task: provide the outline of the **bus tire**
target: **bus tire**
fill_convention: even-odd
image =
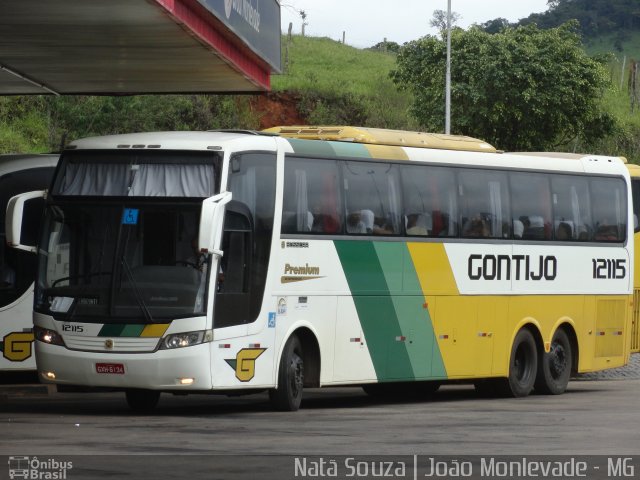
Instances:
[[[296,335],[292,335],[286,342],[279,364],[277,388],[269,390],[269,396],[272,406],[279,411],[297,411],[300,406],[303,394],[304,378],[304,367],[302,347],[300,340]]]
[[[152,411],[156,408],[160,397],[160,391],[137,389],[132,389],[125,392],[126,400],[129,407],[134,411],[140,413],[148,413]]]
[[[566,389],[571,375],[572,367],[572,350],[571,343],[565,331],[559,328],[553,336],[549,352],[542,353],[539,358],[536,382],[535,387],[536,392],[555,395],[562,394]]]
[[[524,328],[519,331],[514,340],[511,352],[509,366],[509,375],[504,384],[504,388],[503,393],[508,396],[515,397],[525,397],[531,392],[535,385],[538,364],[536,343],[532,333],[528,329]]]

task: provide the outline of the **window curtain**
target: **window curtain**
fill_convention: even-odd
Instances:
[[[67,163],[65,167],[65,175],[59,190],[59,194],[64,195],[85,195],[108,196],[125,196],[130,180],[130,166],[126,164],[111,164],[107,165],[103,164],[73,163]]]
[[[312,230],[308,220],[309,209],[308,206],[308,201],[307,178],[306,171],[302,170],[295,170],[295,183],[296,211],[296,228],[298,232],[303,232]]]
[[[489,184],[491,209],[493,214],[492,217],[492,236],[497,237],[502,237],[502,227],[503,223],[502,214],[502,200],[500,192],[500,182],[494,181],[490,181]]]
[[[213,168],[208,165],[153,164],[140,164],[137,168],[128,196],[163,197],[200,197],[207,198],[214,195],[214,175]]]
[[[398,193],[397,180],[396,176],[391,174],[387,177],[388,181],[388,186],[390,217],[394,233],[400,233],[400,210],[398,197]]]
[[[211,165],[175,164],[143,164],[139,165],[119,164],[78,164],[68,163],[65,168],[65,175],[58,193],[64,195],[125,196],[166,197],[199,197],[206,198],[213,195],[215,186],[214,170]]]

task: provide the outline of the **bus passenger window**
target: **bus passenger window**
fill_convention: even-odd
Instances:
[[[342,204],[340,196],[341,192],[338,183],[338,169],[336,161],[323,161],[292,158],[287,158],[285,168],[283,207],[281,229],[281,233],[299,233],[332,234],[340,233],[342,226]]]
[[[398,167],[390,164],[362,162],[343,162],[343,170],[346,208],[348,217],[347,232],[353,234],[364,233],[374,235],[397,235],[401,233]]]
[[[511,195],[512,223],[512,230],[514,239],[533,240],[551,240],[553,233],[551,207],[551,198],[549,186],[549,179],[547,175],[530,172],[523,173],[519,172],[513,172],[509,174]]]
[[[455,170],[447,167],[407,165],[400,166],[402,186],[404,211],[403,215],[405,231],[408,236],[452,237],[458,235],[457,212],[457,188],[455,184]]]
[[[624,182],[620,179],[608,178],[599,178],[590,180],[590,188],[594,229],[594,235],[593,240],[600,242],[621,242],[625,240],[625,236],[627,222],[626,215],[626,201],[627,201]]]
[[[560,175],[554,174],[551,181],[553,204],[553,213],[555,233],[555,239],[562,241],[586,241],[591,240],[593,230],[591,218],[591,205],[587,177]],[[562,223],[566,225],[561,227]]]
[[[501,172],[485,171],[469,169],[464,169],[459,174],[459,203],[460,223],[462,227],[462,236],[472,238],[506,238],[510,237],[509,212],[509,202],[506,173]]]

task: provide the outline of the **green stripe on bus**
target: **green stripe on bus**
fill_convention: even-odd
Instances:
[[[370,159],[371,155],[368,149],[363,144],[347,142],[329,142],[334,151],[337,156],[341,157],[345,157],[366,158]]]
[[[428,309],[425,308],[425,298],[421,288],[411,256],[405,243],[377,242],[374,245],[384,273],[390,288],[391,298],[394,306],[408,355],[416,378],[422,379],[429,378],[446,378],[446,372]]]
[[[320,158],[327,157],[331,158],[336,156],[335,152],[328,142],[293,139],[287,139],[296,154],[317,156]]]
[[[99,337],[103,337],[107,336],[112,337],[139,337],[144,329],[146,325],[136,324],[131,325],[123,324],[107,324],[103,326],[98,335]]]
[[[375,371],[378,380],[411,379],[415,377],[407,350],[402,343],[397,340],[402,334],[394,305],[374,244],[367,241],[335,241],[335,245],[349,285]]]
[[[97,335],[100,337],[108,336],[113,337],[119,337],[121,333],[127,325],[115,324],[105,324]]]
[[[139,325],[126,325],[122,331],[120,335],[122,337],[139,337],[144,329],[146,325],[141,325],[137,324]]]
[[[404,242],[336,241],[335,245],[351,291],[378,380],[386,380],[446,378],[446,372],[429,313],[425,306],[425,299],[408,248]]]

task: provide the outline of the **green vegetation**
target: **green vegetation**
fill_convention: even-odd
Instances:
[[[577,21],[554,29],[542,30],[533,25],[505,29],[495,34],[488,33],[479,28],[453,30],[451,41],[456,63],[452,67],[451,109],[452,131],[480,138],[509,151],[553,150],[576,138],[599,139],[613,132],[613,117],[600,109],[600,100],[610,81],[603,65],[587,56],[576,31]],[[415,100],[410,111],[428,131],[440,127],[444,114],[444,85],[446,54],[446,43],[432,35],[410,42],[400,50],[397,69],[392,72],[393,78],[400,87],[413,92]]]
[[[284,74],[272,76],[273,94],[269,95],[271,101],[296,105],[298,116],[308,124],[348,124],[412,130],[420,129],[418,119],[426,114],[434,116],[428,129],[442,132],[444,126],[443,87],[410,114],[414,93],[398,90],[389,73],[398,68],[396,60],[402,47],[393,42],[381,42],[367,50],[356,49],[329,39],[293,36],[287,50],[287,39],[283,38],[283,64],[287,67]],[[231,128],[260,128],[261,118],[267,118],[271,105],[265,108],[254,96],[186,95],[104,97],[0,96],[0,152],[29,152],[58,150],[65,142],[85,136],[135,131]],[[632,112],[628,84],[630,59],[640,60],[640,9],[637,0],[553,0],[548,12],[523,20],[523,24],[535,22],[541,28],[555,28],[570,18],[579,18],[586,53],[601,57],[607,54],[605,75],[609,82],[596,106],[597,114],[591,118],[611,118],[615,120],[604,129],[610,133],[600,139],[592,130],[578,135],[574,124],[566,128],[556,123],[528,122],[527,130],[543,130],[551,125],[559,135],[551,144],[531,142],[529,148],[555,148],[560,150],[622,155],[640,163],[640,112],[637,105]],[[473,133],[456,122],[473,115],[469,108],[476,100],[472,91],[465,92],[465,80],[455,81],[456,52],[454,48],[454,90],[459,97],[454,97],[454,108],[465,107],[453,116],[454,133]],[[503,18],[479,26],[489,33],[498,33],[510,25]],[[513,103],[508,99],[500,112],[485,111],[486,119],[501,119]],[[439,58],[438,71],[434,70],[434,79],[444,84],[442,69],[444,62]],[[498,148],[509,148],[511,144],[493,140]],[[505,124],[496,122],[495,131],[506,129]],[[494,135],[478,135],[488,140],[499,138]],[[477,70],[482,73],[485,66],[477,64]],[[282,117],[282,124],[289,118],[288,114]],[[506,63],[505,72],[513,68]]]
[[[550,0],[548,11],[538,14],[533,14],[519,22],[523,25],[534,23],[543,29],[554,28],[571,20],[578,20],[583,37],[588,40],[595,39],[604,35],[613,34],[622,41],[626,33],[640,28],[640,6],[636,0]]]
[[[142,131],[183,130],[191,129],[200,130],[223,128],[258,128],[257,116],[251,111],[248,96],[185,95],[113,96],[68,96],[64,97],[44,96],[0,96],[0,153],[15,152],[37,152],[58,151],[67,141],[88,136]]]
[[[360,50],[326,38],[313,38],[298,36],[293,36],[290,42],[283,38],[283,61],[285,65],[285,72],[281,75],[273,77],[272,82],[274,91],[287,92],[299,95],[300,101],[299,110],[309,124],[352,124],[383,128],[410,129],[415,127],[415,122],[408,118],[406,113],[411,101],[410,95],[398,91],[389,76],[389,72],[394,68],[396,55],[383,51],[384,44],[374,50]]]

